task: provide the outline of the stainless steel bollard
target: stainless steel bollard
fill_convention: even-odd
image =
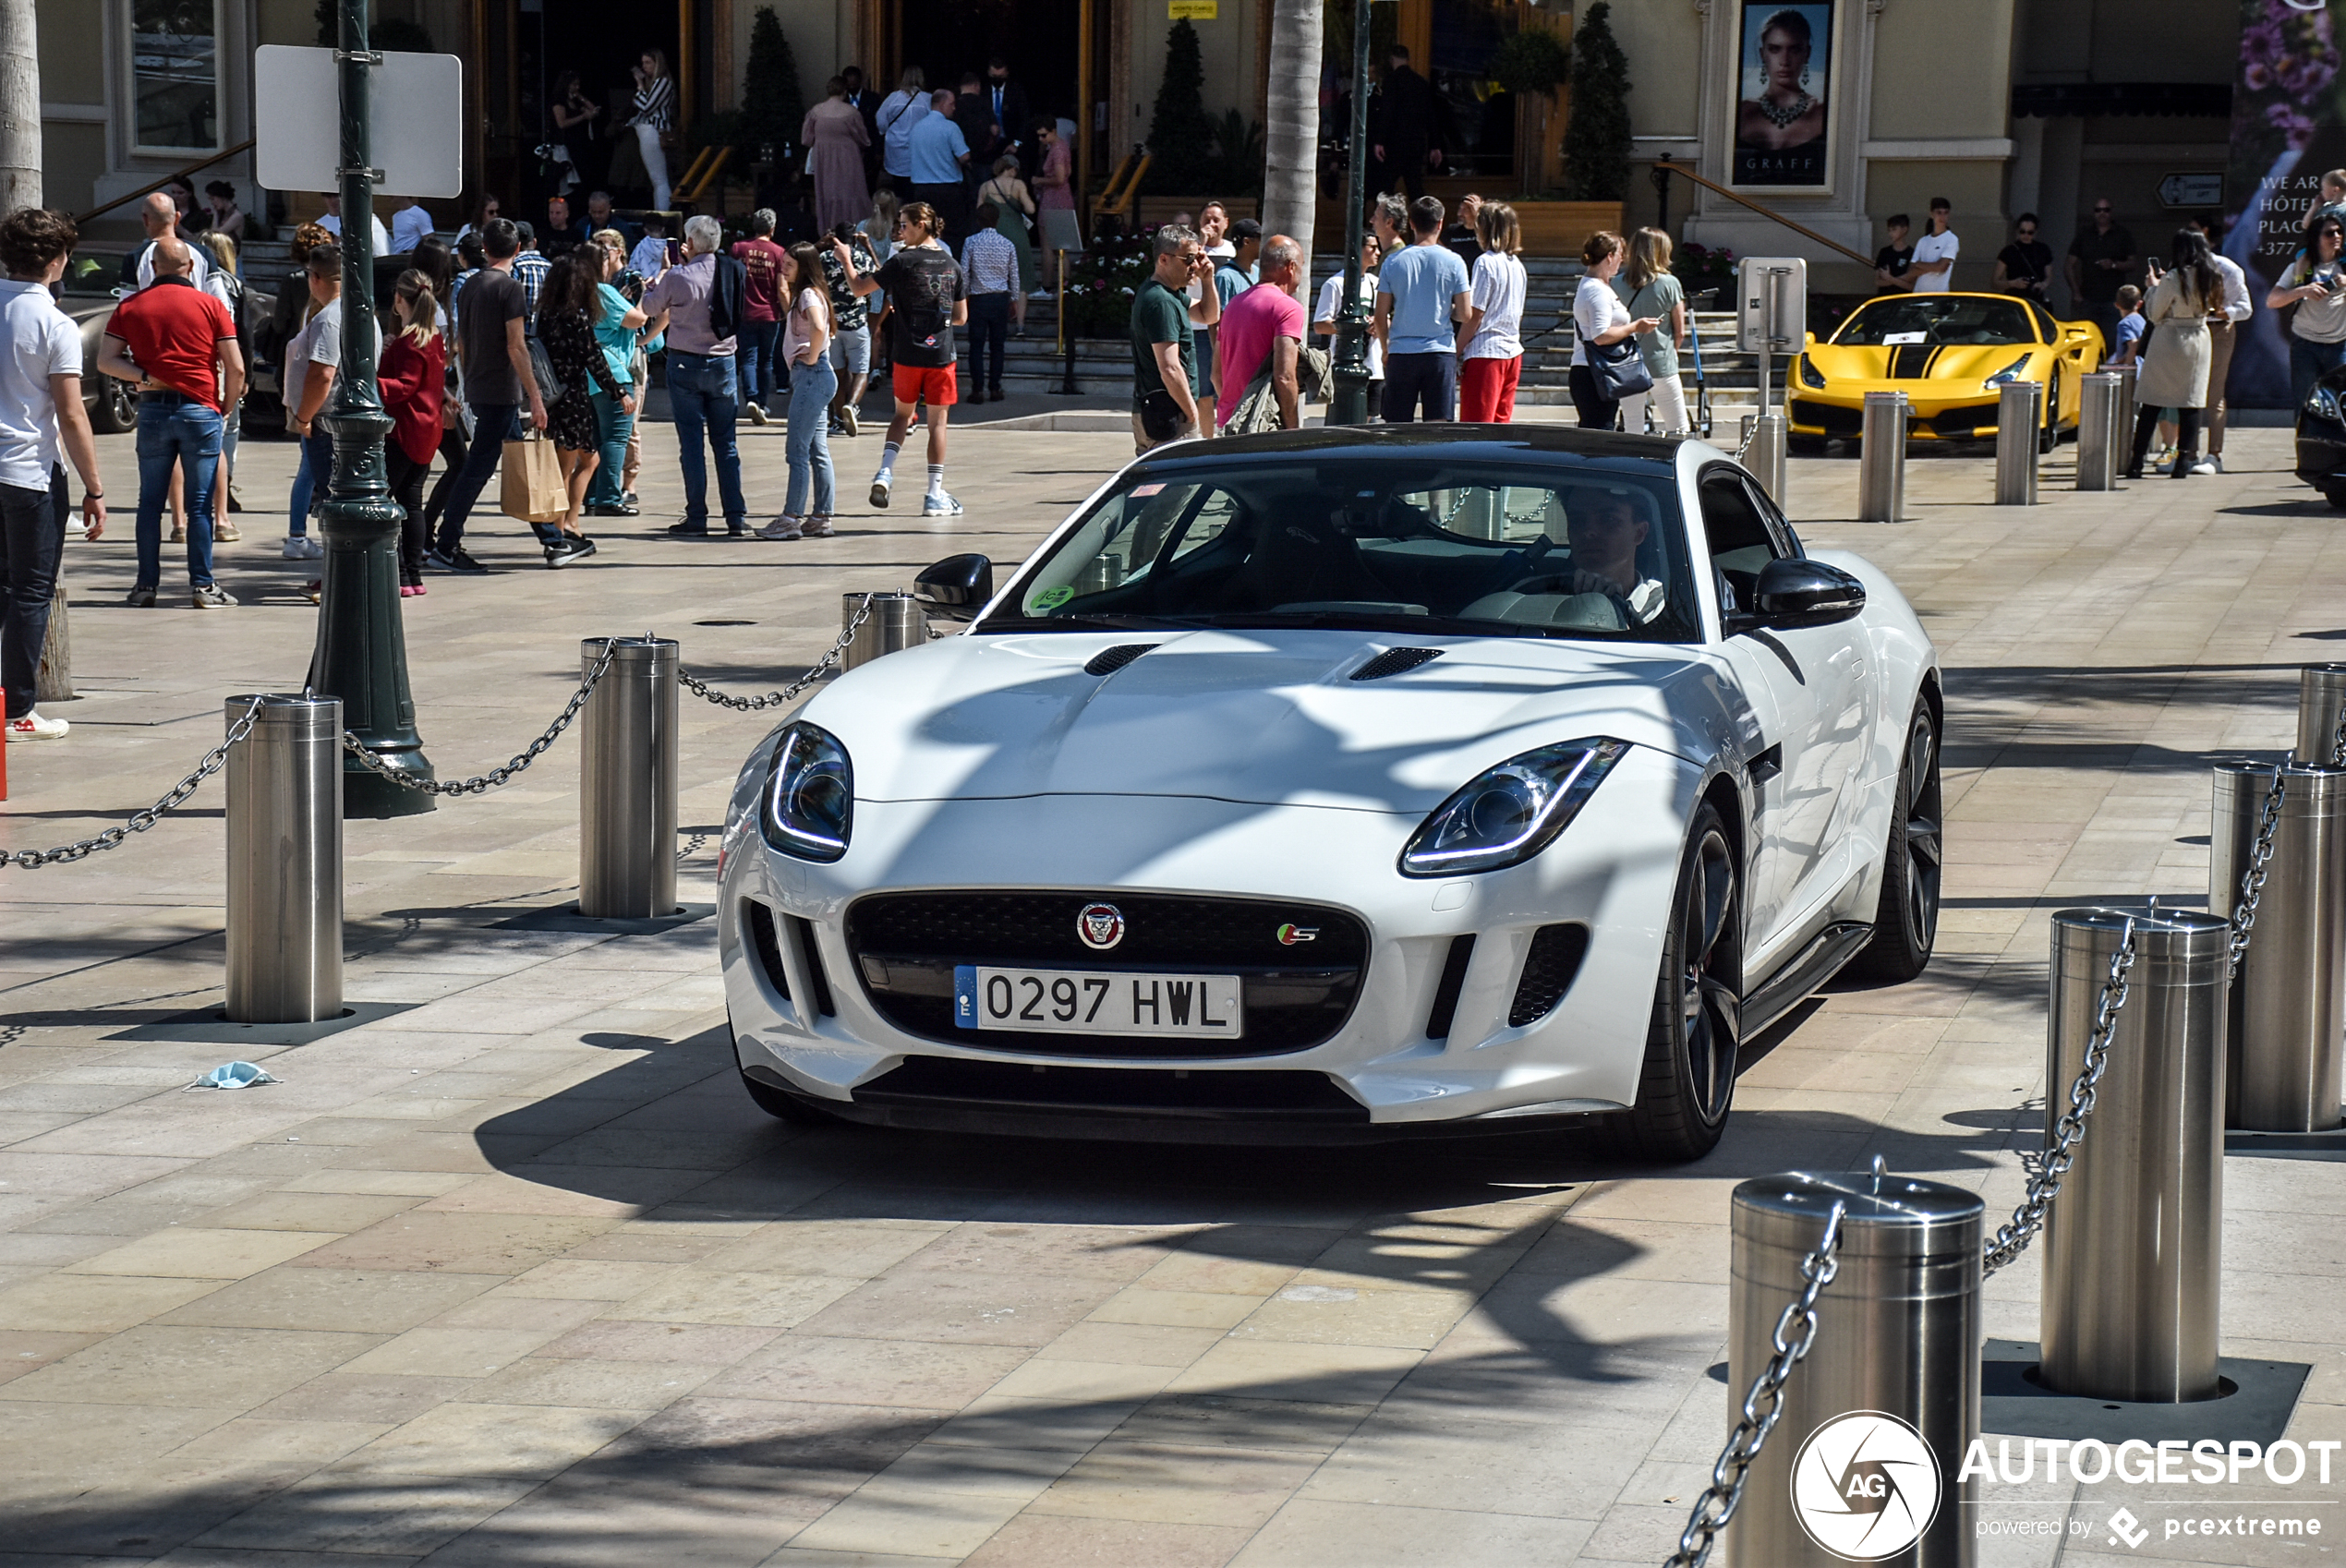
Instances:
[[[1831,1568],[1861,1555],[1856,1532],[1911,1526],[1885,1516],[1852,1514],[1837,1496],[1804,1508],[1821,1472],[1827,1493],[1869,1432],[1868,1458],[1892,1462],[1892,1473],[1909,1478],[1913,1440],[1866,1417],[1888,1415],[1914,1430],[1937,1464],[1938,1488],[1927,1526],[1911,1546],[1880,1561],[1917,1568],[1968,1568],[1977,1550],[1967,1505],[1977,1488],[1957,1478],[1979,1423],[1983,1203],[1977,1194],[1953,1186],[1895,1176],[1826,1176],[1794,1173],[1743,1181],[1732,1194],[1729,1422],[1770,1357],[1779,1316],[1803,1287],[1799,1265],[1820,1239],[1832,1203],[1845,1202],[1837,1275],[1820,1296],[1816,1342],[1786,1386],[1779,1424],[1748,1472],[1740,1506],[1726,1534],[1729,1560],[1739,1568]],[[1851,1540],[1831,1538],[1834,1512],[1851,1521]]]
[[[2136,392],[2140,366],[2138,362],[2110,368],[2106,372],[2119,378],[2121,389],[2118,409],[2118,444],[2115,464],[2122,476],[2131,463],[2133,436],[2137,420],[2138,404]]]
[[[925,609],[916,597],[901,590],[871,595],[871,613],[858,629],[840,657],[841,671],[852,669],[884,655],[925,645],[929,638]],[[860,592],[842,595],[842,630],[854,623],[865,596]]]
[[[581,780],[580,914],[598,919],[644,919],[671,914],[676,910],[677,754],[679,645],[671,639],[647,638],[587,639],[581,643],[582,673],[591,670],[610,644],[612,662],[581,713]]]
[[[2138,952],[2093,1111],[2045,1225],[2040,1306],[2043,1382],[2060,1393],[2116,1401],[2168,1403],[2205,1399],[2218,1394],[2219,1281],[2229,923],[2208,912],[2075,909],[2053,915],[2048,1061],[2048,1140],[2082,1066],[2103,984],[2130,918]]]
[[[2282,806],[2247,951],[2231,990],[2227,1125],[2255,1131],[2295,1132],[2336,1129],[2341,1126],[2341,1071],[2346,1029],[2346,770],[2284,767]],[[2225,763],[2215,769],[2210,864],[2210,912],[2229,920],[2240,903],[2242,874],[2249,869],[2271,782],[2271,768]]]
[[[1766,412],[1743,417],[1746,444],[1742,464],[1780,508],[1785,507],[1786,454],[1784,416],[1779,413]]]
[[[2037,504],[2038,441],[2042,419],[2042,385],[2032,381],[2013,381],[2002,386],[1999,398],[1995,504],[2031,506]]]
[[[2299,721],[2292,760],[2307,766],[2340,766],[2337,749],[2341,716],[2346,714],[2346,663],[2305,666],[2301,670]]]
[[[2114,488],[2130,432],[2121,417],[2125,390],[2116,374],[2096,372],[2081,377],[2076,489],[2104,491]]]
[[[1897,523],[1902,516],[1909,401],[1905,392],[1867,392],[1862,415],[1860,464],[1858,482],[1858,517],[1862,522]]]
[[[343,916],[342,705],[339,698],[272,694],[262,697],[248,739],[230,749],[226,761],[226,1016],[242,1023],[300,1023],[341,1016],[343,1006]],[[231,729],[253,703],[249,694],[226,698],[224,714]]]

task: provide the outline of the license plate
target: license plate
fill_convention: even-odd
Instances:
[[[1242,1035],[1241,980],[1232,975],[1108,973],[960,966],[955,971],[956,1022],[964,1029],[1118,1035],[1236,1039]]]

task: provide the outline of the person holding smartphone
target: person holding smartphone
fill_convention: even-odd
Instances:
[[[2346,362],[2346,280],[2341,280],[2340,253],[2346,247],[2346,221],[2332,213],[2320,219],[2286,272],[2267,295],[2267,308],[2279,309],[2292,304],[2297,307],[2290,325],[2292,407],[2302,406],[2319,377]]]

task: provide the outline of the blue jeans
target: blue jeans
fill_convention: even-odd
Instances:
[[[797,517],[806,516],[811,481],[813,514],[828,516],[835,507],[834,472],[828,446],[828,404],[838,387],[837,375],[827,356],[811,365],[802,363],[792,366],[787,439],[789,481],[785,513]]]
[[[463,464],[449,490],[434,548],[444,551],[455,549],[461,545],[466,521],[486,483],[498,468],[504,441],[518,438],[517,404],[474,404],[475,434]]]
[[[288,535],[305,537],[318,488],[331,486],[333,446],[331,434],[313,424],[309,436],[300,438],[302,452],[288,504]]]
[[[776,358],[782,323],[779,322],[743,322],[738,329],[737,339],[741,401],[758,403],[762,407],[769,404],[781,375]]]
[[[704,435],[714,454],[721,504],[729,530],[745,529],[747,510],[742,488],[735,429],[738,409],[735,356],[690,355],[671,347],[667,351],[667,386],[679,443],[679,457],[686,501],[684,525],[706,526],[708,520],[707,461],[702,445]]]
[[[222,415],[201,404],[169,393],[160,397],[142,395],[138,405],[137,449],[140,479],[136,531],[138,586],[151,588],[160,585],[162,522],[175,464],[186,469],[186,525],[190,581],[196,588],[212,585],[212,523],[211,495],[222,446]]]
[[[2292,414],[2303,407],[2316,383],[2322,376],[2346,361],[2346,343],[2326,343],[2311,342],[2292,334],[2290,339],[2292,393]]]
[[[589,395],[596,420],[599,460],[585,497],[586,504],[617,506],[623,503],[623,477],[626,450],[634,426],[634,416],[622,411],[619,401],[598,388]]]

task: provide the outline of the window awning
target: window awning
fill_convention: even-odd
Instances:
[[[2146,83],[2062,83],[2016,84],[2012,90],[2012,114],[2016,117],[2104,116],[2180,116],[2229,118],[2231,111],[2231,88],[2229,84],[2154,82]]]

